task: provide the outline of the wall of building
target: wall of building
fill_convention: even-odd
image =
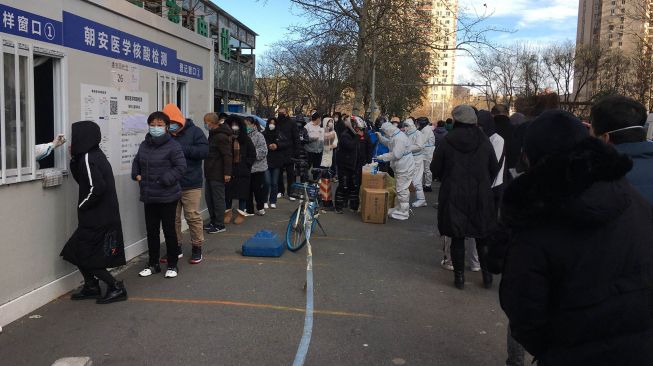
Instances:
[[[40,180],[0,186],[0,227],[2,231],[0,266],[0,326],[12,321],[75,287],[81,279],[74,267],[60,259],[59,252],[76,227],[77,185],[69,174],[59,187],[43,188]],[[211,40],[194,33],[122,0],[95,0],[91,1],[71,0],[3,0],[5,5],[61,21],[63,10],[176,50],[178,57],[203,67],[203,79],[184,77],[187,82],[189,118],[193,118],[198,126],[202,126],[201,116],[213,109],[213,65]],[[70,131],[70,124],[81,119],[81,83],[108,87],[112,86],[111,64],[114,59],[82,51],[1,34],[6,39],[14,39],[64,53],[63,65],[64,95],[62,101],[66,120],[64,133]],[[114,165],[126,247],[129,259],[146,251],[143,208],[138,199],[138,187],[128,175],[120,173]],[[140,91],[149,94],[148,113],[157,109],[157,70],[138,64]],[[59,158],[65,159],[65,152],[58,150]],[[119,137],[114,143],[120,143]]]

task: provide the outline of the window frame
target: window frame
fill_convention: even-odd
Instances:
[[[1,53],[0,59],[0,106],[0,186],[8,184],[33,181],[41,178],[42,169],[38,169],[38,163],[34,160],[35,136],[36,121],[35,114],[34,55],[53,58],[53,122],[55,133],[67,134],[65,122],[67,117],[66,108],[63,108],[63,103],[67,100],[65,74],[65,53],[58,51],[38,46],[32,43],[2,34],[0,38]],[[16,169],[7,169],[7,143],[5,105],[6,97],[5,92],[4,57],[5,53],[14,56],[14,82],[16,86],[14,91],[16,114],[15,120],[20,121],[25,113],[27,116],[25,120],[26,146],[23,146],[20,122],[17,123],[15,132],[16,142]],[[29,89],[25,95],[26,99],[25,103],[26,111],[22,111],[20,98],[21,88],[20,79],[25,76],[20,75],[20,57],[27,57],[27,72],[26,87]],[[55,167],[65,171],[66,165],[65,149],[58,149],[53,152],[55,159]],[[22,156],[26,147],[25,156],[27,163],[25,167]]]
[[[157,110],[161,111],[167,103],[172,103],[176,105],[181,105],[180,110],[184,116],[188,116],[188,79],[180,77],[174,74],[163,72],[157,72]],[[180,84],[182,88],[181,93],[181,102],[177,98],[177,89]]]

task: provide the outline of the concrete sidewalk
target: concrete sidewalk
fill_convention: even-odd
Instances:
[[[296,253],[287,252],[280,258],[243,258],[239,253],[241,243],[259,229],[273,230],[282,235],[295,204],[282,199],[277,210],[269,210],[266,217],[251,217],[241,226],[229,225],[227,233],[207,235],[203,263],[189,265],[190,246],[186,244],[178,278],[165,280],[162,274],[140,279],[137,274],[147,261],[144,255],[132,261],[118,277],[124,280],[130,301],[101,306],[91,301],[73,302],[64,296],[5,327],[0,337],[0,365],[50,365],[61,357],[89,356],[95,365],[291,365],[295,356],[304,325],[305,291],[305,248]],[[328,213],[320,217],[329,237],[315,236],[313,244],[315,287],[315,322],[306,365],[502,365],[505,359],[506,319],[499,306],[496,287],[490,291],[482,288],[480,274],[468,272],[466,290],[459,291],[452,287],[453,273],[439,267],[441,244],[435,228],[436,211],[431,206],[414,210],[414,217],[405,222],[391,221],[385,225],[363,224],[358,216],[348,212],[344,215]]]

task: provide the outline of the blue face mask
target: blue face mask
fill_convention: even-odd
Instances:
[[[165,127],[154,126],[150,126],[149,128],[149,132],[151,136],[155,137],[159,137],[165,134],[166,132]]]
[[[179,124],[175,123],[171,123],[169,129],[170,132],[175,132],[179,130],[180,126]]]
[[[210,130],[210,128],[208,124],[206,123],[204,123],[204,127],[206,130]]]

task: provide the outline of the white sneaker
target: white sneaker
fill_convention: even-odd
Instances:
[[[289,199],[288,197],[289,201],[296,201],[297,199],[293,197],[289,197]]]
[[[277,198],[280,198],[284,195],[282,193],[278,193],[277,196]]]
[[[454,270],[454,268],[450,260],[444,259],[440,263],[442,267],[447,270],[452,271]]]
[[[159,273],[160,272],[160,268],[157,264],[156,266],[150,266],[146,268],[139,272],[139,276],[142,277],[146,277],[150,276],[155,273]]]
[[[420,200],[422,201],[416,201],[412,203],[412,207],[415,208],[424,207],[428,206],[428,203],[424,200]]]
[[[264,203],[264,209],[268,209],[269,207],[268,203]]]
[[[472,267],[470,268],[471,272],[479,272],[481,271],[481,267]]]
[[[277,207],[277,205],[273,203],[271,204],[270,205],[271,210],[272,209],[276,209]]]
[[[246,217],[251,217],[255,215],[256,214],[253,214],[245,212],[244,215]]]
[[[266,213],[265,209],[260,210],[256,211],[256,215],[260,216],[264,216]]]
[[[164,277],[167,278],[173,278],[177,277],[178,273],[176,268],[168,268],[166,272]]]

